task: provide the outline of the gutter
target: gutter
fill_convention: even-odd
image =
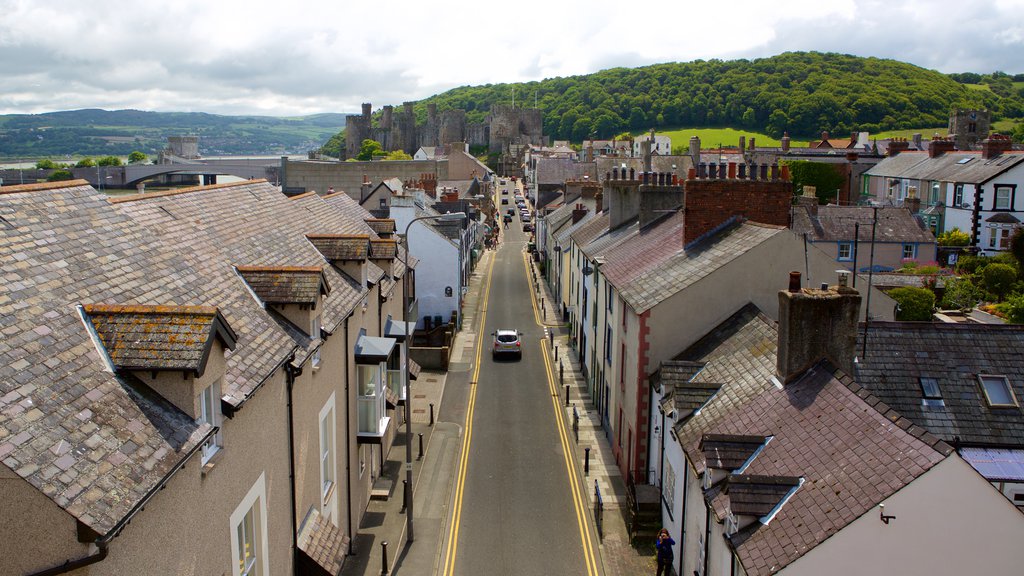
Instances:
[[[154,487],[119,521],[104,535],[97,538],[94,543],[98,548],[96,553],[74,560],[67,560],[61,565],[31,573],[27,576],[52,576],[65,573],[100,562],[107,557],[109,543],[120,534],[123,530],[138,513],[142,511],[152,498],[159,492],[164,489],[172,477],[180,470],[185,467],[186,463],[200,450],[207,440],[219,432],[219,427],[213,427],[207,435],[200,439],[192,449],[168,471]]]

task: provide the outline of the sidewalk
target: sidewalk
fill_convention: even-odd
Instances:
[[[386,469],[400,476],[388,500],[371,500],[353,543],[353,553],[346,558],[341,574],[345,576],[379,576],[382,572],[383,542],[387,542],[387,561],[389,574],[432,575],[438,572],[442,539],[446,534],[448,505],[461,445],[461,428],[456,424],[438,422],[430,426],[430,403],[438,412],[446,384],[469,377],[462,369],[473,354],[477,335],[476,318],[481,305],[480,292],[483,275],[495,253],[489,249],[483,255],[470,281],[464,307],[463,329],[456,334],[451,362],[452,370],[447,373],[422,371],[412,388],[414,544],[406,546],[406,515],[402,509],[405,454],[403,425],[387,458]],[[587,488],[587,500],[593,513],[595,480],[604,500],[604,535],[599,548],[603,574],[607,576],[627,576],[655,572],[654,556],[639,554],[630,544],[625,521],[625,485],[588,393],[575,358],[550,306],[546,305],[544,322],[553,333],[553,342],[558,351],[554,366],[563,366],[564,374],[563,386],[570,385],[570,406],[565,408],[567,424],[572,427],[574,405],[579,415],[579,440],[576,446],[579,470],[583,470],[584,448],[590,447],[590,470],[583,480]],[[541,294],[547,304],[553,300],[542,281],[534,295]],[[419,434],[423,441],[423,458],[419,459]]]

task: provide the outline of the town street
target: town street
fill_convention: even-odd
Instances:
[[[446,576],[490,574],[545,574],[592,575],[597,573],[596,548],[586,501],[571,460],[566,459],[568,436],[553,378],[557,378],[545,356],[551,352],[545,346],[545,329],[536,319],[529,269],[523,252],[527,238],[517,217],[504,231],[504,237],[483,287],[485,300],[470,379],[467,393],[446,395],[445,402],[459,405],[442,407],[443,415],[460,417],[464,426],[463,456],[453,493],[448,528],[440,560],[440,572]],[[522,359],[491,359],[492,333],[498,328],[521,330]]]

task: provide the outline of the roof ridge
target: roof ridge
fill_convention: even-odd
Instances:
[[[90,315],[109,314],[172,314],[215,315],[219,311],[215,306],[193,305],[156,305],[134,304],[123,305],[115,304],[83,304],[83,310]]]
[[[292,201],[300,199],[307,197],[311,195],[316,196],[317,192],[314,190],[315,191],[311,191],[304,193],[288,197]]]
[[[0,195],[24,192],[43,191],[64,188],[68,188],[82,186],[92,186],[86,179],[75,179],[73,180],[67,180],[14,185],[8,186],[0,186]]]
[[[371,240],[371,236],[368,234],[343,234],[321,233],[313,233],[309,234],[305,234],[306,238],[315,239],[360,239]]]
[[[216,184],[204,186],[196,186],[179,189],[150,193],[135,194],[131,195],[113,198],[108,198],[108,202],[115,204],[131,202],[147,199],[167,197],[180,195],[202,191],[210,191],[243,186],[258,183],[266,183],[267,179],[257,179],[255,180],[248,180]]]
[[[323,266],[274,266],[252,265],[239,265],[234,267],[240,272],[271,272],[294,273],[323,273]]]

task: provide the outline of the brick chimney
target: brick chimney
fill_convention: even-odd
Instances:
[[[912,215],[917,214],[920,210],[921,200],[918,196],[918,189],[914,186],[908,187],[908,196],[905,198],[903,203],[904,207],[908,208]]]
[[[955,150],[955,145],[953,140],[940,137],[933,137],[928,146],[928,154],[929,158],[934,158],[940,156],[946,152],[951,152]]]
[[[681,184],[672,185],[672,173],[652,173],[645,175],[645,183],[639,187],[640,202],[639,211],[639,225],[642,229],[652,221],[680,208],[683,202],[684,188]]]
[[[812,216],[816,217],[818,213],[818,208],[819,202],[816,193],[816,187],[812,186],[803,186],[802,194],[796,198],[796,204],[799,206],[805,207]]]
[[[582,204],[577,204],[573,209],[571,218],[572,224],[579,222],[588,213],[588,209]]]
[[[903,138],[892,138],[888,145],[887,155],[891,157],[909,149],[909,143]]]
[[[981,142],[981,155],[983,159],[989,159],[1000,155],[1005,152],[1012,150],[1012,142],[1009,136],[997,134],[993,134]]]
[[[721,226],[734,217],[740,217],[765,224],[788,226],[792,199],[792,182],[778,177],[778,170],[775,166],[769,174],[769,165],[740,165],[737,179],[700,177],[700,171],[691,171],[685,183],[684,204],[685,215],[684,232],[684,246],[707,233]]]
[[[861,297],[858,291],[848,286],[849,273],[841,271],[839,285],[819,289],[809,288],[800,288],[800,272],[790,272],[790,288],[779,292],[779,310],[777,364],[777,377],[786,384],[822,358],[827,359],[852,376],[856,349],[858,319]]]

